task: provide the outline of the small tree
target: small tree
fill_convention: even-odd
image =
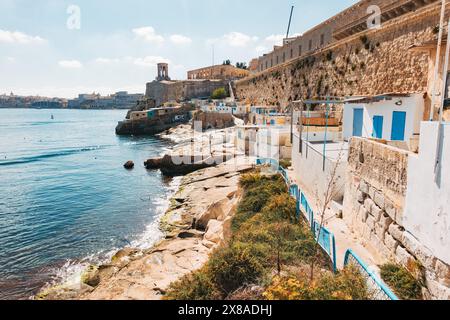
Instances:
[[[237,62],[236,65],[237,68],[246,70],[247,68],[247,64],[244,62]]]
[[[223,64],[224,65],[231,65],[231,60],[228,59],[224,61]]]
[[[228,96],[226,91],[225,88],[221,87],[223,88],[219,88],[215,90],[214,90],[211,96],[211,99],[223,99],[227,97]]]
[[[319,227],[314,250],[315,254],[311,261],[310,270],[310,277],[311,283],[314,279],[314,269],[315,265],[318,261],[319,255],[318,251],[319,247],[319,242],[325,221],[325,214],[331,203],[339,192],[340,188],[337,183],[339,178],[338,173],[338,168],[342,160],[343,156],[343,147],[342,145],[336,162],[333,167],[329,177],[328,184],[325,193],[322,197],[316,194],[318,212]],[[315,229],[313,232],[315,233]]]

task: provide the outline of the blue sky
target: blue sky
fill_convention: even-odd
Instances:
[[[291,34],[300,34],[356,2],[356,0],[319,0],[315,1],[295,0],[168,0],[161,1],[143,0],[121,1],[117,0],[0,0],[0,94],[8,93],[71,97],[83,92],[97,92],[108,94],[120,90],[127,90],[131,92],[145,92],[145,83],[154,80],[157,61],[170,62],[170,76],[175,79],[185,79],[187,70],[212,64],[212,47],[215,47],[215,62],[220,63],[226,59],[245,62],[270,50],[273,45],[279,43],[286,32],[288,18],[291,4],[295,6]],[[80,19],[74,19],[74,11],[68,12],[70,5],[76,5],[80,10]],[[80,29],[67,28],[68,19],[80,22]]]

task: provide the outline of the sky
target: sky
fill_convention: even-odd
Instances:
[[[0,94],[36,95],[56,97],[72,98],[81,93],[98,92],[105,95],[124,90],[134,93],[145,93],[145,84],[156,78],[156,63],[169,62],[169,75],[174,79],[185,79],[188,70],[221,63],[229,58],[232,62],[248,62],[252,59],[270,51],[274,44],[280,44],[286,33],[291,5],[295,6],[290,35],[299,35],[335,14],[357,2],[356,0],[130,0],[0,0]]]

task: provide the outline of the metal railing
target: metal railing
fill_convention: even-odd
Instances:
[[[352,266],[358,269],[361,274],[367,279],[367,284],[370,298],[373,300],[398,300],[397,296],[371,271],[369,269],[363,261],[350,249],[348,249],[345,255],[344,266]]]
[[[267,165],[276,166],[288,186],[289,193],[296,201],[296,212],[298,219],[302,215],[309,223],[312,231],[317,242],[328,255],[332,262],[334,272],[337,273],[336,243],[334,234],[320,223],[314,219],[314,212],[308,201],[307,197],[296,184],[291,184],[288,173],[284,168],[280,167],[278,161],[273,159],[262,158],[256,160],[256,165]],[[366,265],[351,249],[348,249],[345,255],[344,263],[344,267],[351,265],[357,268],[363,276],[367,279],[367,283],[370,297],[373,300],[399,300],[396,296]]]

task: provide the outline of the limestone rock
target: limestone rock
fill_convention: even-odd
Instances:
[[[219,244],[223,239],[222,233],[223,233],[223,223],[217,220],[210,220],[204,237],[206,240],[212,242],[216,244]]]
[[[394,223],[392,223],[389,227],[388,229],[390,234],[398,241],[401,242],[403,242],[403,236],[404,230],[398,225]]]
[[[396,250],[398,245],[399,245],[398,241],[393,238],[389,233],[386,233],[384,238],[384,242],[387,248],[393,253],[395,253]]]
[[[100,282],[100,277],[99,273],[98,268],[97,266],[92,265],[87,268],[87,270],[82,274],[81,278],[81,282],[88,285],[92,287],[97,287]]]
[[[210,220],[218,220],[223,221],[225,217],[227,208],[230,202],[228,198],[226,198],[214,203],[203,213],[197,218],[196,225],[197,228],[204,229],[208,226]]]
[[[413,258],[409,252],[403,247],[402,246],[398,246],[395,253],[397,262],[398,262],[403,265],[407,265],[409,261],[413,260]]]

